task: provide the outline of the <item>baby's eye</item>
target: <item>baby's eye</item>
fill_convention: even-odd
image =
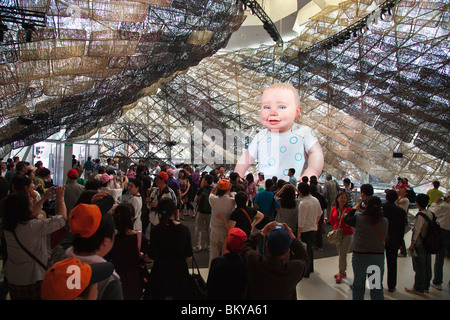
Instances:
[[[286,106],[281,106],[278,108],[282,109],[286,109]]]
[[[270,109],[270,106],[263,106],[263,109]]]

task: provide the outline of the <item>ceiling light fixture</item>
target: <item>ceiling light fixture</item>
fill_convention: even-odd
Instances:
[[[270,18],[265,12],[260,5],[256,0],[239,0],[235,1],[236,6],[237,5],[241,4],[244,11],[248,8],[251,15],[256,15],[260,20],[263,24],[263,27],[270,36],[277,44],[279,46],[283,46],[283,40],[276,27]]]
[[[354,38],[358,37],[358,31],[362,35],[369,31],[373,26],[379,22],[379,19],[385,21],[387,14],[392,15],[393,9],[401,0],[387,0],[376,9],[367,15],[340,32],[312,46],[306,51],[310,51],[316,49],[324,49],[328,50],[335,46],[342,44],[347,40],[351,39],[352,35]]]

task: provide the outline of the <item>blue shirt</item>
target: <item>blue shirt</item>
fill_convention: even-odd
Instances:
[[[263,190],[263,191],[258,192],[254,201],[254,203],[258,205],[258,210],[266,215],[273,213],[275,210],[275,208],[279,208],[279,206],[274,200],[274,193],[271,191],[267,190]]]

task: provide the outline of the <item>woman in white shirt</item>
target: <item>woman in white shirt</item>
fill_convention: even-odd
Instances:
[[[52,194],[52,190],[56,189],[57,208],[56,215],[49,218],[41,219],[36,219],[33,210],[33,205],[29,195],[24,192],[13,192],[5,199],[3,223],[5,237],[7,245],[8,258],[3,271],[8,282],[11,300],[33,300],[40,299],[40,287],[46,271],[45,267],[48,263],[47,236],[65,226],[65,222],[67,218],[66,208],[64,202],[64,187],[50,187],[43,196],[43,200],[50,198]],[[30,252],[34,258],[29,254]]]

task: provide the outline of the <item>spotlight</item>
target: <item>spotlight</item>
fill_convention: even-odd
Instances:
[[[380,17],[382,21],[383,19],[383,22],[386,18],[386,14],[388,10],[386,8],[382,8],[381,10]]]
[[[249,5],[249,11],[250,15],[254,15],[254,9],[252,4],[250,2]]]
[[[32,24],[26,23],[22,23],[22,27],[25,31],[26,32],[25,37],[26,42],[31,42],[32,36],[32,32],[36,30],[35,26]]]
[[[29,125],[33,124],[33,119],[29,117],[25,117],[19,116],[17,120],[18,120],[19,124],[24,125]]]
[[[8,27],[4,24],[1,22],[0,23],[0,42],[3,42],[4,38],[4,32],[8,30]]]

